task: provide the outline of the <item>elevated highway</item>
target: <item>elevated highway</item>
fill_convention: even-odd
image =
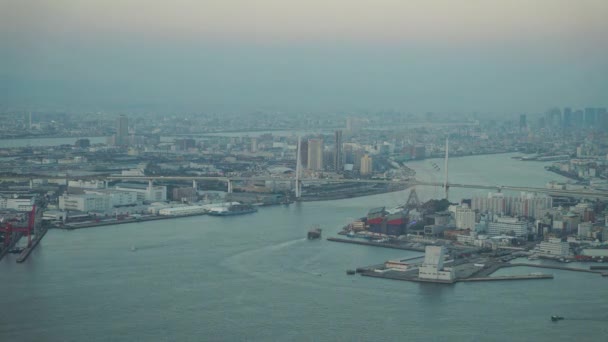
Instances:
[[[294,177],[285,178],[283,177],[255,176],[251,177],[234,176],[132,176],[110,175],[84,176],[72,176],[66,177],[35,175],[27,175],[22,176],[14,176],[0,177],[0,181],[30,181],[33,179],[55,179],[68,180],[91,179],[114,181],[118,180],[123,181],[186,181],[190,182],[205,181],[213,181],[226,182],[230,190],[234,181],[297,181]],[[582,198],[608,200],[608,191],[574,190],[551,189],[535,187],[504,185],[470,184],[456,183],[448,183],[448,188],[460,188],[481,189],[498,192],[507,191],[541,193],[556,196],[575,197]],[[303,183],[360,183],[391,184],[407,186],[421,186],[444,187],[444,182],[432,182],[413,179],[396,180],[380,179],[364,179],[300,178],[299,181]]]

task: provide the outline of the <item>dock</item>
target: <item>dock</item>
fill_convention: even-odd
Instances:
[[[551,269],[580,272],[589,273],[601,274],[604,272],[597,270],[591,270],[579,268],[567,267],[552,265],[539,264],[521,263],[516,263],[512,264],[506,264],[501,267],[518,267],[516,266],[533,267]]]
[[[555,277],[551,274],[532,274],[528,275],[516,275],[506,276],[484,277],[480,277],[461,279],[456,280],[462,282],[487,281],[495,281],[518,280],[522,280],[545,279],[552,279]]]
[[[33,250],[34,250],[45,235],[47,233],[47,229],[43,228],[40,233],[36,236],[32,242],[31,246],[29,246],[24,249],[16,260],[17,263],[21,263],[25,261],[29,256]]]
[[[608,270],[608,266],[604,265],[605,266],[590,266],[589,269],[592,270]]]
[[[400,245],[385,243],[381,243],[368,241],[364,241],[349,239],[335,238],[331,237],[326,239],[329,240],[327,241],[346,243],[361,245],[388,248],[414,251],[421,252],[425,252],[424,248],[420,248]]]

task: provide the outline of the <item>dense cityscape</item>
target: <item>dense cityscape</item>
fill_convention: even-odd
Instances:
[[[339,199],[402,190],[416,185],[416,173],[407,162],[448,156],[457,157],[490,154],[520,153],[513,159],[528,162],[552,162],[545,170],[567,177],[567,182],[546,182],[545,187],[553,193],[526,192],[505,194],[499,189],[486,195],[453,201],[439,212],[424,210],[419,206],[404,208],[387,216],[384,209],[375,214],[380,220],[368,217],[349,232],[364,238],[400,243],[400,238],[411,236],[431,238],[424,243],[433,244],[436,237],[476,247],[516,246],[541,241],[533,254],[563,260],[603,257],[608,248],[602,251],[607,219],[604,193],[608,190],[608,146],[606,142],[608,114],[604,107],[573,111],[565,108],[549,110],[532,121],[524,113],[515,120],[485,121],[470,119],[444,121],[439,125],[431,124],[434,114],[428,113],[413,120],[409,115],[405,121],[397,113],[381,114],[363,119],[351,117],[331,119],[306,122],[302,130],[294,130],[301,122],[286,122],[280,125],[281,131],[250,131],[225,133],[228,128],[235,128],[232,121],[185,118],[181,124],[164,117],[156,122],[122,114],[111,120],[96,120],[73,126],[74,118],[66,114],[8,114],[2,130],[26,137],[41,135],[45,139],[73,137],[74,143],[51,146],[32,146],[28,143],[2,149],[2,196],[0,203],[4,220],[26,222],[30,211],[38,203],[41,220],[37,233],[49,228],[72,229],[171,217],[232,212],[235,203],[246,208],[235,213],[250,213],[265,205],[288,205],[296,201]],[[16,247],[22,232],[4,228],[2,253],[29,253],[29,247]],[[574,197],[558,191],[581,192]],[[444,165],[432,163],[436,171],[449,165]],[[187,126],[191,129],[188,133],[176,134]],[[273,122],[277,118],[260,115]]]
[[[0,290],[0,341],[595,341],[608,334],[608,64],[608,2],[596,0],[476,1],[361,1],[191,0],[158,1],[0,0]]]

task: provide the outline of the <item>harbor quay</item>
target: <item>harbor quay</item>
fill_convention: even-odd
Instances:
[[[368,277],[425,283],[453,284],[459,282],[491,281],[533,280],[553,279],[553,274],[534,272],[526,274],[495,276],[491,275],[503,268],[520,267],[535,267],[535,268],[599,274],[604,277],[608,276],[606,271],[595,269],[587,269],[555,265],[518,262],[511,261],[525,256],[525,252],[514,250],[488,252],[480,250],[466,252],[467,257],[462,257],[462,251],[459,246],[449,246],[427,245],[423,250],[425,254],[421,256],[417,256],[398,260],[388,260],[381,264],[358,267],[355,271],[348,270],[348,275],[357,273],[364,277]],[[421,248],[414,247],[409,243],[398,243],[359,241],[352,239],[342,239],[329,237],[328,241],[375,247],[420,251]]]

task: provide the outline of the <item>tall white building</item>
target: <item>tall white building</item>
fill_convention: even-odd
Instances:
[[[549,196],[522,192],[519,196],[514,197],[508,196],[502,193],[489,193],[487,197],[474,197],[472,201],[472,209],[478,210],[483,213],[490,212],[496,214],[529,217],[539,219],[543,216],[547,209],[552,208],[552,198]]]
[[[464,206],[460,206],[455,209],[455,219],[456,227],[460,229],[468,229],[475,230],[475,212],[467,206]]]
[[[578,237],[583,238],[590,238],[593,228],[593,224],[589,222],[578,223]]]
[[[323,170],[323,139],[308,139],[308,169],[312,170],[317,171]]]
[[[426,246],[425,251],[425,258],[423,264],[420,266],[418,278],[422,279],[448,281],[453,281],[455,277],[453,269],[448,267],[444,267],[445,249],[443,246]]]
[[[367,154],[361,158],[361,162],[360,173],[362,175],[368,175],[372,174],[373,168],[373,162],[372,157]]]

